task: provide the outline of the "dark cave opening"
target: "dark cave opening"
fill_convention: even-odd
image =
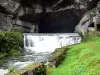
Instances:
[[[97,31],[100,31],[100,24],[97,24]],[[93,23],[88,27],[94,27],[94,23]]]
[[[46,13],[46,15],[42,18],[41,19],[39,23],[39,33],[74,33],[75,27],[79,22],[83,12],[81,11],[83,10],[70,9],[66,9],[68,10],[55,12],[50,13]],[[80,13],[82,14],[77,15],[77,12]]]
[[[100,24],[98,24],[97,27],[97,31],[100,31]]]
[[[37,23],[38,25],[39,32],[37,33],[74,33],[75,27],[79,22],[81,17],[79,16],[82,16],[82,12],[83,14],[82,10],[78,10],[74,9],[76,10],[72,9],[69,9],[69,10],[54,12],[50,12],[43,15],[42,13],[34,15],[30,14],[22,15],[24,16],[19,17],[20,20],[27,21],[33,23]],[[77,16],[77,11],[79,13]]]
[[[7,14],[12,14],[10,12],[6,10],[3,6],[0,5],[0,13]]]
[[[75,29],[75,27],[78,23],[77,19],[73,18],[72,20],[69,16],[69,18],[65,16],[61,17],[55,17],[55,16],[54,14],[51,18],[50,13],[49,15],[45,17],[45,18],[40,21],[39,28],[39,33],[73,33]]]
[[[93,23],[88,26],[90,27],[94,27],[94,23]]]

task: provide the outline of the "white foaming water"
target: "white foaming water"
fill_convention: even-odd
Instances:
[[[55,48],[55,47],[59,47],[57,46],[57,42],[56,37],[48,36],[35,36],[29,35],[27,36],[28,42],[28,46],[24,45],[26,47],[24,47],[27,51],[28,53],[29,51],[34,52],[34,51],[37,52],[53,52]],[[33,47],[32,45],[33,43]],[[25,40],[25,42],[26,42],[26,41]]]
[[[26,61],[28,62],[16,62],[12,64],[10,64],[10,67],[15,67],[17,69],[22,69],[29,64],[33,63],[35,62]],[[0,69],[0,75],[4,75],[8,73],[8,69]],[[19,66],[20,66],[20,67],[19,68]]]
[[[52,52],[57,48],[58,48],[69,45],[77,43],[80,43],[81,42],[81,38],[78,33],[71,33],[67,34],[69,33],[63,34],[37,34],[25,33],[24,36],[24,47],[27,53],[28,52]]]
[[[73,44],[79,43],[81,42],[81,38],[78,33],[72,33],[56,34],[41,34],[37,33],[39,34],[24,33],[24,47],[26,54],[27,55],[22,56],[18,58],[19,57],[15,58],[11,58],[10,60],[7,61],[9,62],[3,65],[10,67],[11,66],[16,67],[16,69],[22,69],[29,64],[36,62],[39,62],[47,60],[47,58],[46,58],[48,54],[50,54],[52,51],[53,53],[56,48],[61,48],[61,47]],[[4,69],[1,67],[0,71],[0,75],[4,75],[4,74],[8,73],[8,69]]]
[[[0,69],[0,75],[4,75],[4,74],[8,73],[8,69]]]
[[[28,64],[35,63],[33,62],[28,61],[26,62],[17,62],[13,64],[15,65],[12,65],[18,69],[21,69],[28,65]],[[21,67],[16,67],[19,66]]]

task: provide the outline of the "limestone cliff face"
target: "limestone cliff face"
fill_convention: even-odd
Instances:
[[[0,30],[16,31],[25,32],[38,32],[38,29],[36,29],[37,27],[38,26],[33,23],[30,23],[25,21],[21,21],[19,18],[19,16],[21,16],[25,14],[30,13],[32,14],[32,9],[30,8],[25,7],[25,8],[22,6],[18,0],[17,1],[13,0],[0,0],[0,7],[3,9],[0,9]]]
[[[76,25],[78,24],[84,13],[86,11],[94,7],[97,4],[95,4],[98,0],[52,0],[54,1],[48,0],[17,0],[0,0],[0,30],[18,31],[23,32],[33,32],[37,33],[38,32],[42,32],[46,33],[51,32],[49,33],[55,32],[59,33],[60,32],[73,32]],[[91,6],[91,4],[93,5],[93,7],[89,7]],[[95,2],[94,4],[94,2],[92,1],[96,1]],[[90,3],[90,6],[89,5]]]
[[[99,30],[100,28],[100,1],[99,1],[96,6],[96,7],[93,8],[85,13],[84,15],[77,26],[75,28],[75,32],[78,32],[84,35],[86,35],[90,32],[95,32]]]

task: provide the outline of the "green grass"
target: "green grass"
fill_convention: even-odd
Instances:
[[[94,37],[92,38],[88,38],[88,40],[86,40],[86,41],[79,44],[74,45],[70,46],[69,47],[68,51],[67,52],[66,58],[65,59],[59,67],[54,69],[50,74],[47,75],[100,75],[100,37]]]

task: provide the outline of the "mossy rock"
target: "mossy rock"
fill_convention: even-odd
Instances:
[[[44,65],[41,63],[34,63],[30,64],[24,68],[20,70],[16,70],[15,72],[12,72],[5,75],[28,75],[28,72],[31,71],[33,72],[34,69],[34,73],[32,74],[36,73],[36,75],[46,73],[45,69],[46,69]]]
[[[30,64],[23,69],[32,69],[36,66],[34,64]]]
[[[27,70],[18,70],[16,72],[12,72],[4,75],[28,75],[27,72]]]
[[[49,65],[52,67],[58,67],[59,65],[60,64],[61,64],[65,57],[67,49],[69,48],[65,47],[62,47],[64,48],[57,48],[48,58],[48,62],[49,62],[47,66],[49,67]]]
[[[48,57],[48,61],[50,61],[50,62],[55,60],[59,57],[61,56],[62,60],[66,54],[67,48],[68,47],[64,47],[62,48],[58,48]]]

